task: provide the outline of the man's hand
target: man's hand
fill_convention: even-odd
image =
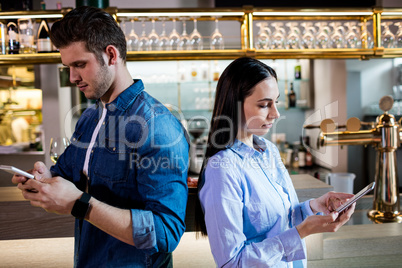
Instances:
[[[18,187],[22,192],[24,198],[31,201],[31,205],[41,207],[47,211],[58,214],[70,214],[75,201],[81,197],[82,193],[73,183],[61,177],[45,178],[39,178],[38,176],[38,180],[27,180],[24,184],[20,183]]]

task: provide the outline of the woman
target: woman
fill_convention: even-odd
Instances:
[[[279,97],[279,93],[276,74],[274,70],[261,62],[251,58],[241,58],[232,62],[222,74],[217,86],[216,97],[205,159],[198,186],[200,206],[196,211],[198,227],[204,235],[208,234],[213,256],[218,267],[306,267],[306,248],[303,238],[313,233],[334,232],[347,222],[354,210],[354,205],[347,211],[339,215],[333,210],[353,195],[349,194],[330,192],[318,198],[300,204],[288,173],[281,160],[277,148],[269,141],[261,137],[269,131],[279,114],[276,104]],[[321,212],[325,215],[314,215]]]

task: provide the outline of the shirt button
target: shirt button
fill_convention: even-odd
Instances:
[[[113,150],[114,152],[116,149],[116,147],[114,147]]]
[[[95,151],[91,150],[91,154],[92,153]]]
[[[102,125],[105,125],[105,122],[103,122]]]
[[[76,141],[76,138],[73,138],[73,141]]]

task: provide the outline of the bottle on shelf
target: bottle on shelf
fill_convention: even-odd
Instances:
[[[4,55],[5,53],[6,55],[6,28],[4,24],[0,22],[0,54]]]
[[[296,107],[296,94],[294,90],[293,83],[290,83],[290,92],[288,94],[288,101],[289,107]]]
[[[191,67],[191,73],[192,81],[197,81],[198,75],[197,68],[195,64],[193,63]]]
[[[20,54],[28,54],[33,53],[35,52],[34,43],[34,34],[33,23],[31,19],[29,18],[20,18],[22,19],[18,19],[19,34],[20,48]]]
[[[295,142],[291,145],[293,145],[293,152],[291,166],[294,169],[298,169],[299,167],[300,160],[299,157],[299,151],[298,153],[299,148],[299,144],[298,143],[300,142]]]
[[[218,63],[217,59],[216,61],[215,59],[214,64],[213,77],[213,81],[218,81],[220,76],[220,69]]]
[[[37,38],[37,52],[40,53],[47,53],[52,52],[52,44],[50,39],[49,28],[46,19],[42,19],[38,29]]]
[[[305,168],[312,168],[314,163],[313,162],[313,156],[311,152],[310,145],[310,137],[308,136],[304,136],[303,138],[304,144],[303,144],[306,149],[305,158]]]
[[[8,45],[8,54],[19,54],[20,45],[19,40],[19,36],[17,24],[13,21],[10,21],[7,25]]]
[[[296,80],[300,80],[301,78],[301,64],[299,60],[298,59],[294,68],[294,77]]]
[[[309,147],[306,149],[305,162],[305,167],[308,168],[312,168],[313,166],[313,154],[312,156],[311,151]]]
[[[307,151],[305,147],[304,146],[303,142],[303,138],[304,137],[300,136],[300,142],[298,150],[299,166],[300,168],[304,168],[306,165],[306,153]]]

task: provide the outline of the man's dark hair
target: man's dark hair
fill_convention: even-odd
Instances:
[[[58,48],[64,48],[74,42],[84,42],[87,50],[95,54],[99,62],[103,65],[104,61],[102,55],[108,45],[113,45],[119,50],[121,59],[126,63],[126,41],[124,33],[111,15],[104,11],[98,8],[85,6],[81,6],[73,10],[67,14],[60,20],[55,22],[52,27],[50,36],[53,44]]]

